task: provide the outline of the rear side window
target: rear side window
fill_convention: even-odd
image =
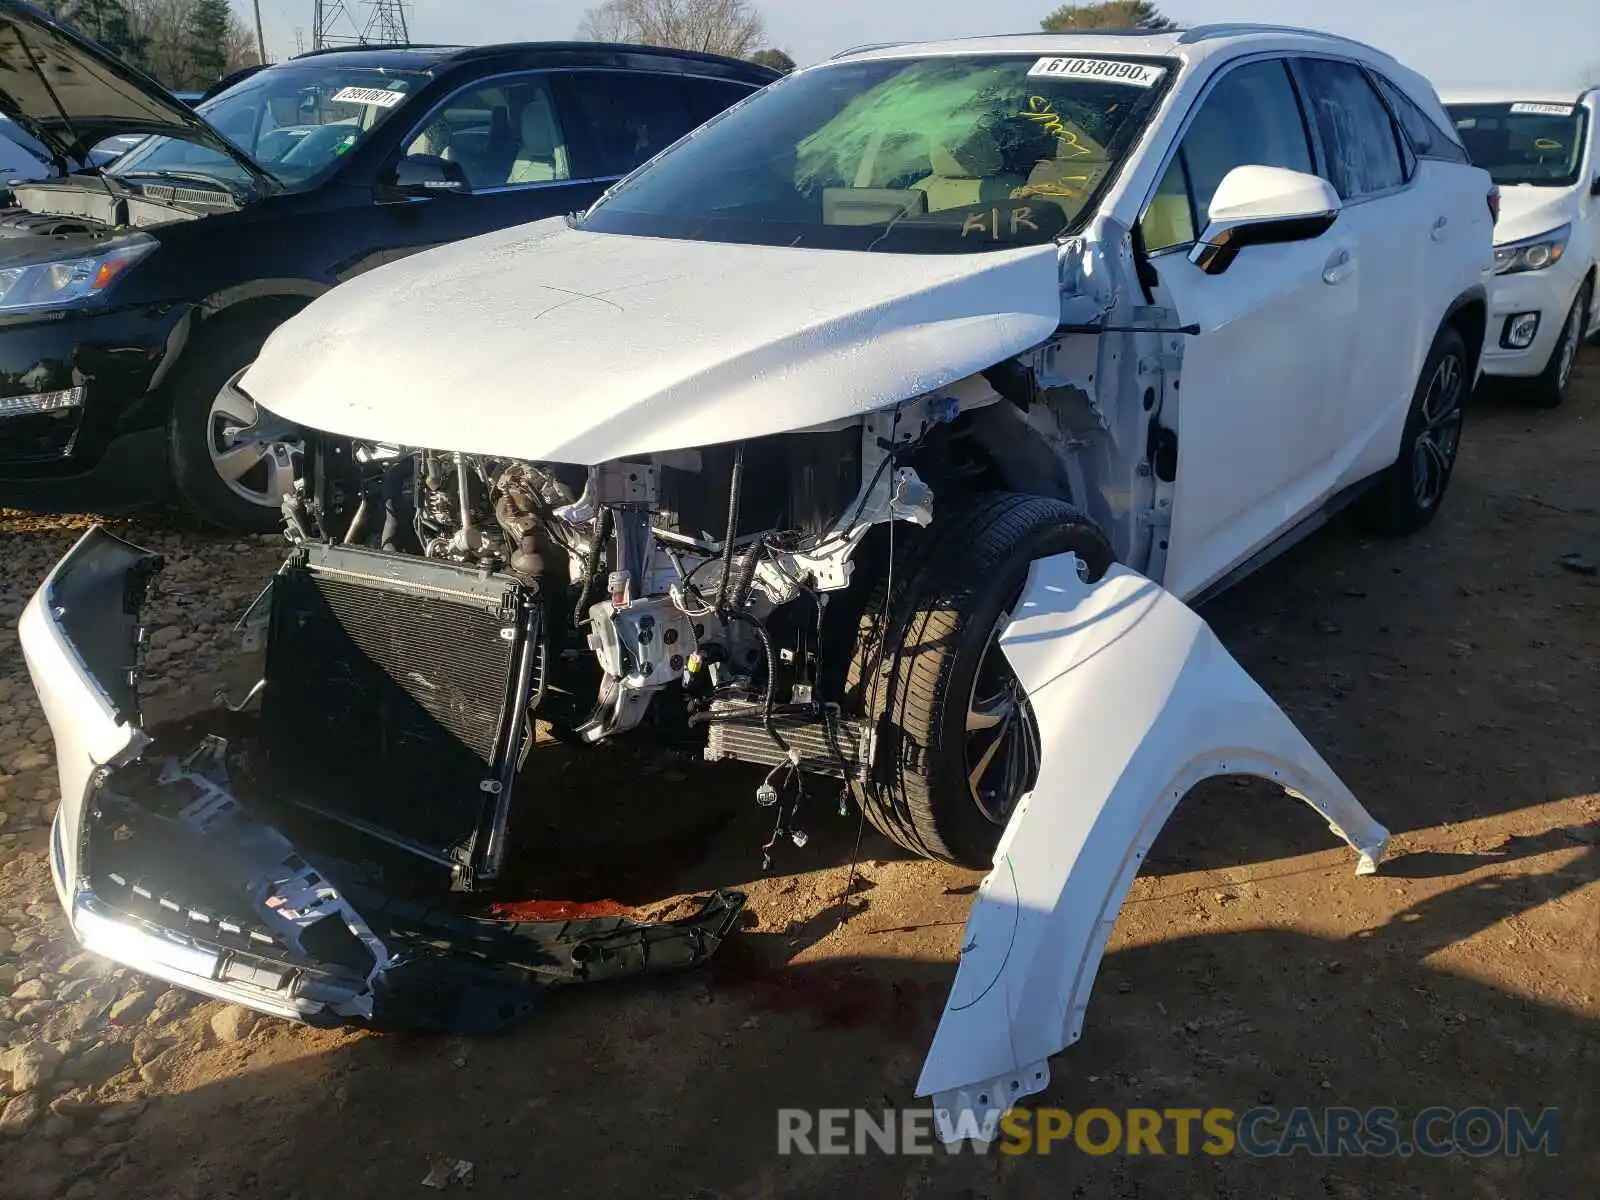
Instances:
[[[730,81],[701,78],[684,78],[681,84],[687,96],[693,118],[697,124],[702,123],[735,104],[756,89],[748,85]]]
[[[599,177],[626,175],[701,123],[692,116],[680,79],[674,75],[620,72],[575,72],[571,77],[574,115],[589,131],[589,141],[595,161],[587,173]]]
[[[1394,121],[1363,70],[1348,62],[1305,58],[1299,63],[1327,163],[1330,180],[1343,201],[1355,200],[1401,186],[1407,178]]]
[[[1314,167],[1300,103],[1284,63],[1276,59],[1245,64],[1227,72],[1204,98],[1141,223],[1147,253],[1193,242],[1205,225],[1211,200],[1223,178],[1236,167],[1247,165],[1274,166],[1312,174]]]
[[[1436,126],[1434,122],[1399,88],[1381,75],[1375,75],[1378,87],[1388,101],[1414,154],[1418,157],[1468,164],[1470,160],[1465,150]]]

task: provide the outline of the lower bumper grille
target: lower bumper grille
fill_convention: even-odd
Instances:
[[[497,874],[514,771],[538,678],[541,641],[537,606],[519,583],[449,564],[342,547],[312,546],[302,549],[275,582],[262,717],[270,771],[316,810],[416,854],[451,866],[463,888]]]
[[[71,454],[76,440],[82,413],[82,408],[67,408],[51,412],[10,415],[0,414],[0,464],[20,464],[56,462]]]

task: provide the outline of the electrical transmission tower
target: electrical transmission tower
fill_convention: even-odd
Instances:
[[[380,44],[408,44],[410,39],[407,18],[407,0],[369,0],[369,16],[361,38],[364,42]]]
[[[367,0],[361,7],[365,9],[364,22],[358,22],[355,0],[314,0],[314,13],[312,33],[312,49],[317,50],[339,45],[384,44],[403,44],[409,42],[407,11],[410,0]]]

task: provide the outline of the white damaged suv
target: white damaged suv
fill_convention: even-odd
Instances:
[[[1596,303],[1596,274],[1600,256],[1600,88],[1560,93],[1492,92],[1449,97],[1445,105],[1473,162],[1487,169],[1501,190],[1495,234],[1496,278],[1492,289],[1489,331],[1484,354],[1484,375],[1517,382],[1532,403],[1555,408],[1564,399],[1582,340],[1600,330],[1600,304]]]
[[[485,902],[528,880],[510,831],[522,819],[548,832],[572,778],[543,770],[537,723],[582,749],[633,736],[684,738],[710,759],[754,763],[749,802],[771,813],[770,852],[801,853],[806,828],[839,812],[825,779],[883,833],[917,854],[993,868],[975,900],[951,997],[920,1080],[947,1138],[985,1135],[1016,1099],[1044,1087],[1050,1056],[1077,1039],[1101,954],[1133,875],[1176,802],[1202,778],[1255,774],[1312,805],[1373,871],[1389,836],[1190,609],[1352,502],[1375,530],[1406,534],[1433,519],[1448,487],[1485,333],[1491,260],[1490,178],[1468,162],[1428,82],[1375,49],[1313,32],[1234,26],[1145,35],[1036,35],[862,49],[785,78],[705,126],[617,185],[589,212],[436,249],[345,283],[281,327],[235,387],[306,440],[307,478],[285,505],[288,558],[244,623],[260,681],[240,702],[176,727],[144,726],[137,693],[142,600],[161,560],[96,529],[67,554],[24,614],[21,639],[56,741],[63,792],[52,849],[60,894],[85,945],[160,977],[281,1016],[473,1028],[518,1016],[538,988],[702,961],[734,927],[743,896],[716,891],[685,918],[495,922]],[[644,777],[626,801],[659,816],[675,797]]]

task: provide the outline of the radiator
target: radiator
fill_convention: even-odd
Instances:
[[[275,784],[306,807],[417,855],[450,867],[461,889],[492,879],[499,871],[514,773],[530,698],[538,690],[541,661],[538,606],[516,580],[446,563],[339,546],[310,545],[297,550],[273,585],[262,723],[267,766]]]

